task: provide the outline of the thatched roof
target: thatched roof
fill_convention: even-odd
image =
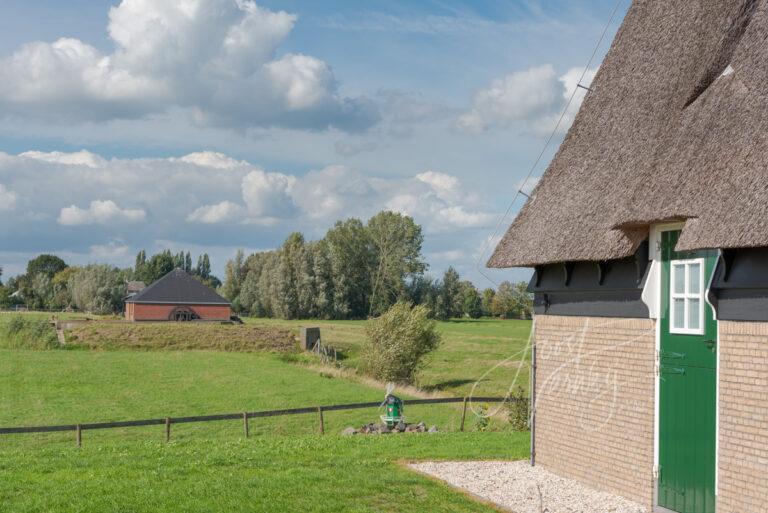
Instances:
[[[687,220],[678,245],[679,250],[768,246],[768,0],[635,0],[627,15],[569,133],[543,177],[493,254],[489,267],[533,266],[552,262],[614,259],[630,256],[647,235],[649,224],[672,220]]]

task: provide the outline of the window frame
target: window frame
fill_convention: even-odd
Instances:
[[[705,258],[670,260],[669,295],[669,333],[673,334],[692,335],[705,335],[705,310],[707,286],[704,279],[705,275]],[[699,300],[699,328],[693,329],[689,327],[690,317],[690,303],[693,298]],[[690,267],[695,264],[699,264],[699,293],[694,293],[690,292]],[[684,327],[680,328],[675,327],[675,299],[683,299],[683,315]],[[684,277],[684,290],[681,294],[675,292],[676,267],[682,266]]]

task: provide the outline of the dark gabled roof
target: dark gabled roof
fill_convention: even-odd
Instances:
[[[489,261],[489,267],[528,267],[555,262],[607,260],[630,256],[647,236],[650,225],[667,221],[686,221],[676,249],[737,248],[768,246],[768,107],[768,2],[755,0],[634,0],[570,131],[550,165]]]
[[[138,293],[127,299],[126,303],[154,303],[173,304],[206,304],[227,305],[231,303],[182,269],[175,269]]]

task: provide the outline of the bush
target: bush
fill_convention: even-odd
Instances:
[[[0,347],[11,348],[40,349],[51,349],[59,347],[58,341],[56,335],[55,330],[48,320],[37,318],[26,318],[21,315],[15,315],[6,324],[0,324]]]
[[[429,319],[429,309],[422,305],[414,307],[409,303],[399,302],[393,306],[379,318],[369,321],[366,327],[367,339],[362,351],[361,358],[363,369],[370,375],[378,380],[403,384],[413,384],[415,375],[424,363],[424,357],[438,347],[441,339],[436,330],[435,321]]]
[[[481,404],[474,411],[475,415],[474,422],[474,426],[476,431],[483,432],[488,431],[490,427],[490,422],[489,409],[486,404]]]
[[[510,397],[510,402],[508,416],[508,420],[513,430],[518,431],[524,431],[528,429],[529,410],[528,405],[528,399],[522,387],[518,386]]]

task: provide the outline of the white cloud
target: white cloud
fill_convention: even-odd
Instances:
[[[496,128],[503,129],[519,126],[538,135],[548,135],[555,127],[563,109],[579,83],[583,68],[572,68],[560,77],[551,65],[544,65],[508,75],[491,83],[489,87],[478,92],[475,96],[472,109],[457,118],[456,126],[459,130],[474,133]],[[586,92],[579,88],[557,131],[563,133],[570,127],[580,107]],[[582,85],[588,87],[597,71],[589,69],[585,75]]]
[[[243,219],[244,215],[243,209],[241,206],[229,201],[223,201],[217,204],[201,206],[193,211],[186,219],[191,222],[198,222],[206,224],[215,224],[225,222],[237,222]]]
[[[379,119],[371,103],[361,98],[345,98],[338,93],[336,81],[328,64],[311,56],[292,54],[276,56],[277,48],[289,37],[297,17],[286,12],[263,9],[250,0],[124,0],[109,11],[108,33],[114,45],[113,53],[105,53],[78,39],[62,38],[52,43],[38,42],[26,44],[0,62],[0,108],[10,114],[69,122],[132,118],[165,112],[174,107],[188,110],[198,122],[228,127],[260,127],[281,126],[309,129],[339,128],[364,130]]]
[[[384,208],[408,214],[424,228],[428,242],[425,251],[464,251],[467,258],[491,216],[476,183],[464,183],[455,176],[434,169],[403,177],[387,177],[368,174],[349,166],[329,166],[300,175],[265,170],[250,162],[233,160],[228,155],[202,151],[185,157],[104,159],[94,154],[90,162],[96,166],[85,165],[73,154],[60,153],[55,159],[41,159],[0,153],[0,203],[12,193],[15,205],[13,215],[0,215],[0,265],[10,269],[21,268],[33,253],[54,252],[72,263],[103,261],[123,266],[130,264],[137,250],[157,251],[156,241],[173,241],[181,249],[224,247],[216,264],[220,270],[237,247],[278,247],[290,231],[301,231],[309,240],[321,237],[336,220],[355,217],[364,221]],[[452,264],[461,265],[457,252]]]
[[[295,212],[295,206],[290,195],[292,189],[296,182],[296,177],[278,173],[268,173],[260,169],[256,169],[247,174],[242,180],[242,196],[250,216],[255,220],[265,220],[277,218],[284,218],[293,216]]]
[[[105,244],[95,244],[90,246],[90,254],[92,258],[100,262],[107,262],[111,263],[124,261],[130,255],[130,247],[121,239],[113,239]]]
[[[313,219],[332,219],[342,215],[346,212],[350,215],[357,215],[361,208],[365,209],[376,203],[376,191],[372,185],[372,181],[357,171],[349,167],[336,165],[326,167],[320,170],[311,171],[294,184],[291,193],[294,202]]]
[[[58,163],[70,165],[82,165],[93,168],[97,168],[107,162],[102,157],[86,150],[82,150],[77,152],[68,153],[56,151],[52,152],[29,151],[20,154],[19,156],[53,163]]]
[[[209,151],[191,153],[180,158],[180,161],[204,167],[208,167],[218,169],[232,169],[240,166],[247,165],[247,163],[242,161],[238,161],[222,153]]]
[[[457,199],[461,196],[461,184],[458,178],[447,174],[433,171],[428,171],[416,175],[416,179],[429,185],[434,190],[438,197],[447,201],[453,201]]]
[[[0,184],[0,211],[8,211],[16,209],[17,195],[15,192],[9,190],[2,184]]]
[[[73,205],[61,209],[58,219],[58,223],[62,225],[69,226],[96,224],[105,224],[111,222],[127,222],[131,223],[144,221],[146,217],[146,211],[139,209],[121,209],[113,200],[94,200],[86,210]]]

